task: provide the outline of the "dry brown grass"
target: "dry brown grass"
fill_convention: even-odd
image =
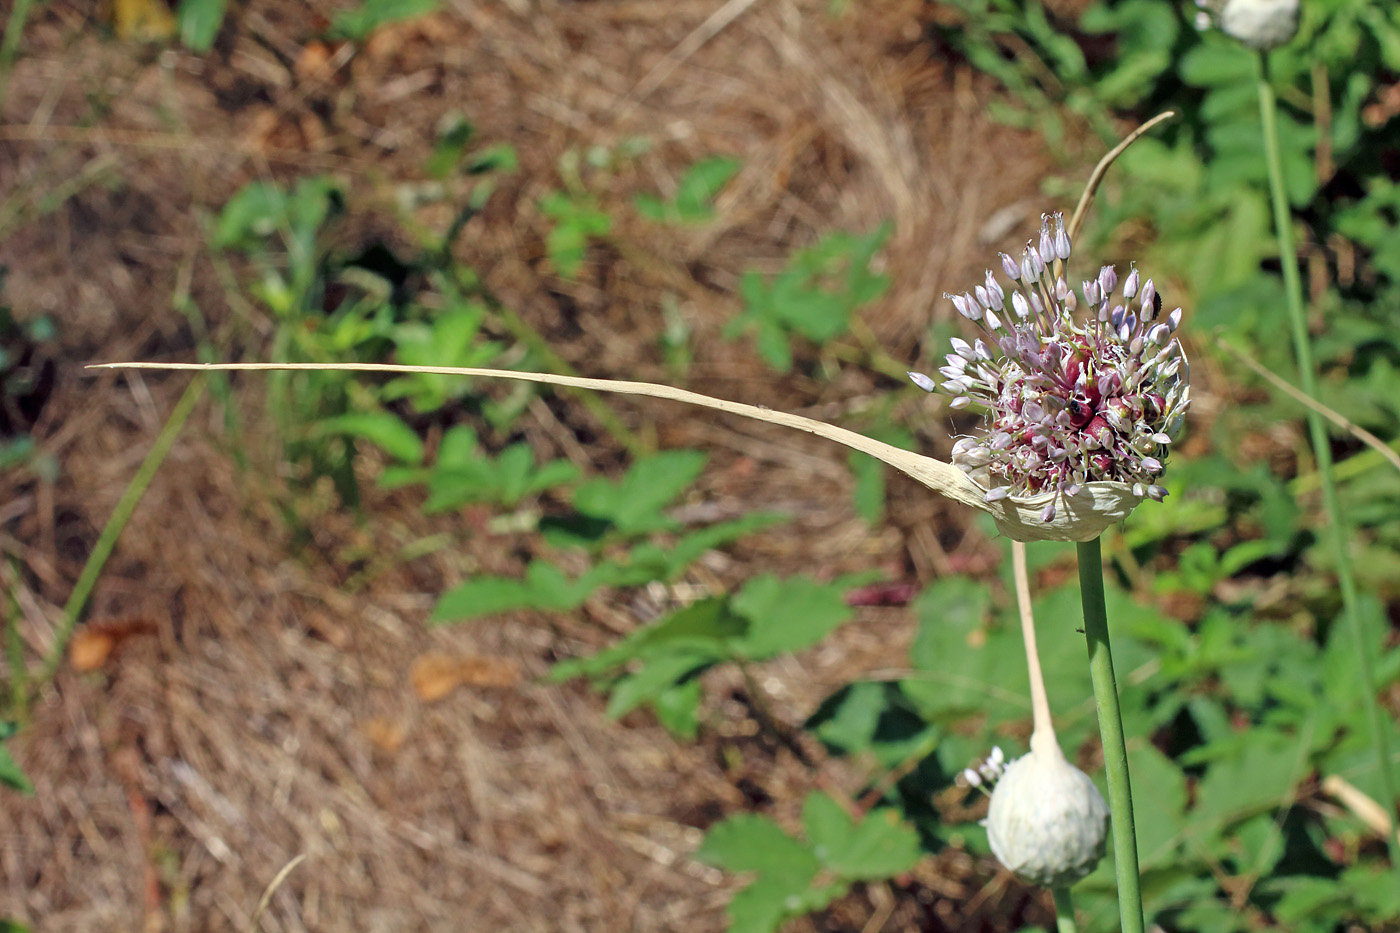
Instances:
[[[773,267],[824,231],[896,222],[886,261],[895,286],[863,319],[895,360],[916,360],[938,294],[980,272],[993,235],[1015,241],[1033,222],[1045,159],[1033,138],[987,121],[988,86],[928,42],[923,2],[880,0],[832,19],[823,0],[756,0],[719,31],[703,29],[719,2],[453,3],[441,15],[384,30],[358,52],[311,45],[331,5],[250,0],[208,57],[113,42],[88,20],[87,5],[56,0],[34,15],[0,120],[0,190],[21,213],[0,248],[18,314],[54,313],[62,336],[60,384],[33,433],[63,467],[56,485],[6,477],[3,543],[20,574],[10,581],[32,651],[47,646],[82,559],[179,392],[181,381],[81,373],[91,359],[189,357],[195,338],[170,297],[190,296],[219,345],[258,347],[268,319],[225,288],[203,245],[202,219],[245,180],[329,170],[352,186],[353,238],[404,242],[391,208],[396,185],[417,180],[441,116],[461,110],[485,140],[514,143],[523,167],[462,234],[458,255],[585,375],[668,380],[657,349],[662,295],[675,295],[696,333],[691,385],[713,394],[834,416],[891,384],[851,365],[829,382],[768,374],[746,346],[719,339],[744,267]],[[233,466],[219,406],[205,404],[164,466],[101,580],[88,618],[150,620],[94,674],[63,670],[14,748],[40,790],[34,798],[0,795],[0,912],[51,930],[246,930],[266,885],[296,855],[307,855],[272,896],[261,930],[719,930],[734,881],[689,859],[706,826],[733,809],[762,809],[788,821],[812,785],[855,791],[864,775],[837,761],[811,769],[755,732],[742,684],[720,671],[708,686],[713,726],[699,745],[677,745],[643,715],[613,725],[585,688],[537,683],[553,659],[600,647],[657,611],[656,596],[598,598],[572,618],[521,616],[435,631],[424,623],[436,593],[476,568],[517,569],[529,544],[471,532],[470,516],[426,521],[410,495],[375,496],[368,520],[311,509],[308,541],[296,543],[268,500],[289,495],[267,450],[253,449],[250,473]],[[872,532],[853,515],[844,451],[757,428],[619,401],[623,418],[664,445],[699,445],[715,452],[692,504],[723,515],[759,506],[789,510],[794,521],[702,562],[687,587],[712,592],[760,571],[834,573],[873,566],[910,580],[986,565],[986,545],[955,512],[896,482],[890,523]],[[672,185],[689,162],[721,152],[744,160],[714,223],[686,235],[625,223],[574,284],[548,273],[536,198],[557,185],[556,162],[568,148],[612,144],[641,133],[659,145],[599,184],[605,202]],[[809,929],[964,929],[1014,929],[1034,904],[954,851],[926,862],[906,884],[857,892]],[[833,687],[863,670],[900,664],[910,632],[905,610],[870,609],[821,648],[767,666],[760,678],[782,720],[799,723]],[[610,467],[619,455],[577,405],[551,401],[534,406],[525,431],[540,450]],[[414,661],[433,652],[517,669],[525,679],[462,683],[433,703],[414,692]],[[445,530],[462,546],[391,567],[349,592],[366,558]],[[245,380],[235,396],[259,437],[257,382]],[[38,199],[76,178],[75,190],[47,214]],[[908,413],[936,444],[943,426],[913,408]],[[413,217],[440,230],[449,214],[438,204]],[[1008,210],[1013,223],[998,234],[987,218]]]

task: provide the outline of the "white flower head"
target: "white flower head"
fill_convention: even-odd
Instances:
[[[1090,873],[1104,854],[1109,821],[1109,808],[1091,779],[1066,759],[1051,735],[1039,742],[1032,738],[1032,751],[1008,764],[993,790],[986,824],[991,851],[1003,865],[1028,882],[1054,888],[1072,884]]]
[[[1197,17],[1197,26],[1203,29],[1215,24],[1223,32],[1251,48],[1265,50],[1274,48],[1287,42],[1296,34],[1298,26],[1299,0],[1196,0],[1201,10]]]

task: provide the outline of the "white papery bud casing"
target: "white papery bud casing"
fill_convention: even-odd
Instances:
[[[1089,874],[1104,854],[1110,814],[1106,802],[1090,778],[1066,759],[1051,734],[1046,741],[1032,740],[1032,752],[1010,763],[992,793],[987,825],[990,845],[995,856],[1005,866],[1027,882],[1053,888],[1070,885]]]
[[[1264,50],[1275,48],[1289,41],[1298,30],[1299,0],[1223,0],[1214,0],[1206,5],[1214,12],[1217,25],[1225,33],[1249,47]]]

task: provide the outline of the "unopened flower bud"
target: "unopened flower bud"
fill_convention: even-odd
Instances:
[[[1110,810],[1096,786],[1086,774],[1067,761],[1051,735],[1048,742],[1033,742],[1032,752],[1010,763],[993,791],[987,823],[988,837],[993,853],[1002,864],[1028,882],[1049,887],[1064,887],[1089,875],[1104,853]]]
[[[1297,31],[1298,23],[1299,0],[1225,0],[1225,2],[1213,4],[1216,8],[1216,22],[1221,30],[1250,48],[1259,49],[1272,49],[1289,41]]]

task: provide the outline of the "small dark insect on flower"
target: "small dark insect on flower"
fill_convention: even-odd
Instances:
[[[955,410],[977,404],[987,409],[986,431],[982,436],[962,438],[954,445],[952,462],[987,490],[986,501],[1052,492],[1076,495],[1084,483],[1112,480],[1130,485],[1135,496],[1161,500],[1168,491],[1156,481],[1189,406],[1189,365],[1175,333],[1183,317],[1179,307],[1162,319],[1162,300],[1151,279],[1141,282],[1135,268],[1121,284],[1113,266],[1105,266],[1076,293],[1055,268],[1069,258],[1071,246],[1061,214],[1044,215],[1038,241],[1029,241],[1019,262],[1001,253],[1001,269],[1012,282],[1008,294],[991,270],[971,292],[948,296],[960,314],[981,327],[982,335],[970,343],[955,336],[940,386],[926,376],[910,374],[920,388],[948,392]],[[1082,298],[1087,319],[1077,324],[1073,316]],[[1047,523],[1055,517],[1054,500],[1041,515]]]

